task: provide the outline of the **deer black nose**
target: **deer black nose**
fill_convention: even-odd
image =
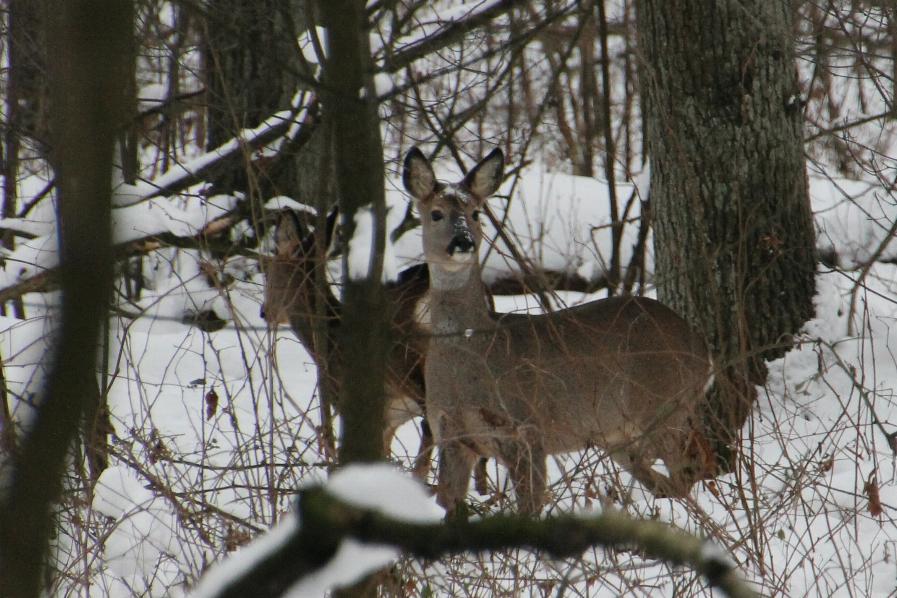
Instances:
[[[460,234],[453,237],[447,249],[448,255],[453,256],[457,250],[459,253],[469,253],[473,251],[475,247],[474,241],[470,235],[466,234]]]

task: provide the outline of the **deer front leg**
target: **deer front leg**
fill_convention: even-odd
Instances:
[[[431,458],[434,445],[434,437],[430,426],[426,418],[421,419],[421,438],[417,456],[414,462],[414,466],[412,472],[414,476],[423,481],[427,476],[430,471],[431,463]]]
[[[546,499],[546,454],[539,442],[531,442],[515,441],[504,443],[501,448],[502,459],[509,471],[510,477],[514,484],[518,509],[521,513],[537,515],[544,506]]]
[[[446,509],[446,518],[454,516],[458,508],[463,502],[466,496],[472,469],[477,456],[472,450],[459,441],[453,440],[446,440],[439,446],[437,501],[439,505]]]

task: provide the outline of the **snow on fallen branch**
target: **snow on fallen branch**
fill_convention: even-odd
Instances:
[[[275,154],[280,150],[282,145],[295,138],[301,130],[312,125],[317,103],[316,98],[310,94],[299,94],[297,104],[293,109],[280,112],[269,117],[258,127],[243,130],[227,142],[184,163],[177,163],[168,171],[151,181],[145,181],[135,185],[119,185],[113,196],[114,207],[125,207],[153,198],[177,194],[190,186],[207,179],[214,171],[226,169],[244,160],[246,156],[264,148]]]
[[[736,566],[727,553],[715,545],[656,521],[636,520],[616,511],[607,510],[596,516],[564,515],[539,519],[518,515],[497,515],[474,521],[422,522],[388,514],[368,506],[354,506],[325,487],[315,486],[300,491],[297,512],[263,539],[265,549],[253,551],[253,544],[212,571],[213,580],[204,580],[193,598],[229,598],[248,595],[273,598],[295,590],[298,583],[331,566],[344,541],[354,542],[368,550],[382,550],[392,546],[395,552],[430,560],[457,553],[495,551],[518,548],[544,552],[555,558],[574,557],[595,546],[635,549],[647,557],[690,567],[704,576],[710,585],[735,598],[757,596],[739,574]],[[363,575],[373,569],[370,561],[364,569],[355,564],[354,578]],[[352,583],[347,577],[344,571],[341,583]],[[381,559],[379,567],[389,563]]]
[[[215,172],[233,167],[248,155],[277,156],[284,145],[297,142],[300,136],[307,139],[309,129],[313,128],[316,99],[310,94],[299,94],[294,109],[271,116],[261,126],[245,130],[219,147],[175,167],[153,180],[133,185],[119,185],[113,192],[114,254],[117,260],[149,252],[164,246],[187,248],[209,247],[231,227],[249,214],[248,207],[238,202],[222,201],[220,206],[212,199],[201,200],[202,205],[185,210],[167,199],[204,180]],[[10,271],[0,278],[0,302],[12,300],[26,293],[48,291],[56,286],[59,268],[55,233],[41,237],[33,237],[43,242],[20,246],[16,251],[6,255],[7,271],[12,263],[22,266],[16,275]],[[30,231],[29,224],[18,218],[0,219],[0,228]]]
[[[196,235],[180,236],[169,233],[154,234],[113,245],[113,254],[117,261],[138,255],[147,254],[162,247],[199,248],[207,249],[215,245],[213,238],[230,228],[239,220],[238,210],[209,222]],[[0,290],[0,303],[12,300],[24,294],[34,292],[45,292],[53,289],[58,284],[59,268],[58,263],[19,281]],[[230,253],[240,252],[227,243]]]

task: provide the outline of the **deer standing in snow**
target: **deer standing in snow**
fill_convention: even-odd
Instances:
[[[507,467],[516,492],[519,511],[539,513],[546,499],[546,458],[550,454],[600,447],[651,491],[664,496],[684,496],[697,481],[708,476],[696,408],[712,379],[711,362],[704,342],[677,313],[655,300],[638,297],[613,297],[542,315],[495,314],[486,303],[478,255],[482,234],[478,217],[486,199],[496,191],[503,176],[503,154],[496,148],[458,184],[438,182],[428,159],[415,147],[408,152],[403,169],[403,185],[417,203],[422,225],[424,256],[430,272],[430,337],[425,365],[426,409],[438,451],[438,501],[451,514],[465,498],[472,467],[478,455],[497,459]],[[656,459],[662,459],[669,475],[663,475],[652,468]]]

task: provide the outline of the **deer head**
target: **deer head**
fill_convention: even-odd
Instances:
[[[416,201],[422,224],[424,253],[435,283],[450,281],[455,273],[466,271],[478,260],[478,251],[482,236],[479,220],[485,200],[496,191],[502,180],[504,156],[500,149],[495,149],[472,169],[460,183],[448,184],[437,180],[431,165],[420,150],[415,147],[409,151],[404,162],[403,179],[404,186]]]

